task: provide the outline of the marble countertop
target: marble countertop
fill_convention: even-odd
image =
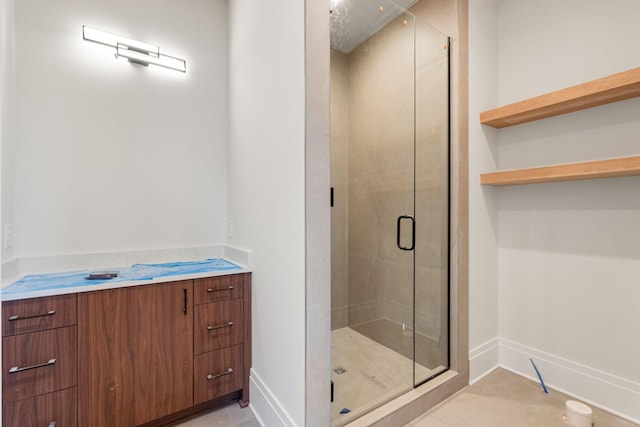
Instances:
[[[118,277],[110,279],[96,280],[89,280],[85,278],[92,272],[87,270],[79,271],[28,275],[2,289],[1,294],[2,301],[7,301],[91,291],[175,281],[249,272],[249,268],[232,263],[222,258],[214,258],[200,261],[195,261],[153,264],[136,264],[126,267],[100,269],[100,271],[118,271]]]

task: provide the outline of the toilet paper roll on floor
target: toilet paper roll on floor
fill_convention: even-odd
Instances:
[[[592,411],[590,407],[583,403],[578,401],[572,400],[566,401],[567,420],[570,425],[574,427],[592,427]]]

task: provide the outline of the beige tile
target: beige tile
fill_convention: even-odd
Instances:
[[[329,84],[330,84],[329,55],[329,3],[324,0],[305,0],[305,7],[306,16],[305,25],[306,81],[306,108],[307,130],[329,136],[330,129]]]
[[[408,358],[413,358],[414,335],[412,331],[402,329],[402,325],[383,318],[356,325],[351,326],[352,329],[396,352]],[[416,358],[416,362],[432,371],[441,371],[447,363],[447,346],[446,341],[439,341],[417,333],[415,337]],[[431,372],[425,372],[418,377],[418,381],[424,379],[426,374],[431,374]],[[388,303],[384,305],[392,305]]]
[[[339,151],[333,151],[333,135],[348,158],[347,173],[339,165],[331,182],[348,184],[347,259],[348,292],[339,296],[349,298],[349,322],[392,348],[403,348],[401,326],[410,310],[411,285],[403,286],[405,255],[395,247],[395,217],[412,211],[413,173],[412,158],[401,154],[413,147],[413,50],[411,41],[407,42],[413,35],[413,19],[405,27],[399,18],[347,56],[332,52],[332,62],[341,61],[342,69],[332,67],[332,161]],[[422,286],[417,289],[418,297],[425,303],[418,307],[416,336],[420,358],[446,360],[447,338],[442,331],[449,312],[441,308],[448,303],[447,294],[441,290],[446,278],[448,247],[445,212],[447,188],[446,133],[446,81],[441,86],[446,52],[440,45],[444,39],[422,23],[415,23],[418,40],[417,117],[427,117],[416,122],[418,170],[416,209],[420,216],[423,239],[418,242],[419,257],[416,261]],[[456,0],[436,0],[428,9],[431,19],[456,21]],[[462,321],[461,328],[453,328],[454,347],[466,355],[466,330]],[[462,233],[452,232],[456,240],[450,247],[464,252],[466,235],[464,229]],[[459,306],[462,317],[466,316],[466,281],[460,288],[462,299]],[[454,264],[452,274],[454,281],[459,277]],[[430,101],[444,98],[444,106]],[[462,377],[466,377],[467,370],[462,362]],[[384,264],[394,265],[391,270],[383,269]],[[463,264],[462,279],[466,279],[466,268]],[[336,320],[341,314],[336,310],[333,314]],[[466,219],[462,218],[461,226],[465,227]],[[340,96],[339,106],[333,103]],[[420,51],[430,51],[421,57]]]
[[[331,224],[331,215],[329,201],[329,143],[329,137],[311,132],[307,132],[306,152],[307,164],[313,165],[315,159],[324,159],[323,163],[324,167],[316,166],[308,166],[306,174],[306,251],[308,259],[313,260],[306,268],[307,304],[329,303],[331,296],[331,244],[330,240]]]
[[[255,418],[249,407],[242,408],[239,404],[234,403],[226,406],[226,410],[233,423],[237,424],[248,421],[255,421]]]
[[[491,427],[508,426],[531,427],[567,427],[561,418],[565,413],[565,402],[572,397],[551,389],[545,395],[539,384],[502,369],[498,369],[491,374],[435,409],[412,422],[411,426],[428,426],[433,419],[456,426]],[[631,427],[635,425],[596,408],[592,407],[594,415],[594,427]]]
[[[317,396],[330,396],[331,344],[331,335],[327,333],[330,329],[330,303],[321,303],[313,305],[307,305],[307,320],[306,329],[307,333],[306,346],[307,359],[306,364],[306,421],[305,425],[311,427],[328,425],[330,421],[330,408],[328,399],[318,399]]]
[[[229,415],[227,411],[226,406],[223,406],[212,410],[198,417],[177,425],[180,427],[198,427],[211,426],[230,427],[235,426],[235,423]],[[237,403],[233,403],[229,405],[237,405]]]
[[[458,424],[451,424],[434,417],[430,417],[423,420],[410,423],[407,427],[473,427],[473,426],[463,421]]]
[[[248,427],[259,426],[258,422],[249,407],[241,408],[237,402],[231,402],[227,404],[209,411],[199,416],[177,425],[176,427],[211,427],[215,426],[222,427]]]
[[[419,22],[423,22],[434,27],[440,32],[455,37],[459,37],[461,28],[458,22],[457,5],[457,0],[434,0],[429,2],[422,1],[415,4],[409,10],[416,15]]]
[[[349,102],[349,70],[348,56],[332,49],[331,57],[331,185],[334,189],[334,205],[331,209],[331,285],[332,329],[337,329],[347,326],[348,315],[348,174]]]
[[[413,364],[411,360],[349,328],[332,331],[332,369],[343,368],[347,371],[339,375],[333,371],[332,378],[335,384],[335,399],[332,405],[332,426],[343,425],[366,412],[410,389],[413,383]],[[352,411],[347,414],[339,414],[344,407]],[[417,367],[421,371],[428,372],[427,368]]]
[[[377,301],[378,297],[375,285],[377,279],[374,274],[375,263],[371,257],[349,254],[349,307],[358,306],[368,302]]]

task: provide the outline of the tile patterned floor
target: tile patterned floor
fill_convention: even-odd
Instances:
[[[237,402],[232,402],[222,407],[218,408],[198,417],[177,425],[177,427],[259,427],[260,425],[251,411],[249,407],[241,408]]]
[[[543,394],[539,384],[502,369],[497,369],[477,383],[410,423],[407,427],[569,427],[562,420],[565,410],[565,403],[570,397],[549,388],[549,394]],[[249,408],[241,409],[236,402],[230,404],[179,425],[179,427],[258,427],[259,425]],[[640,427],[640,425],[629,422],[591,406],[594,414],[592,427]]]
[[[565,401],[573,398],[549,388],[549,394],[544,394],[539,384],[505,370],[498,369],[475,384],[409,424],[410,427],[569,427],[562,420],[565,410]],[[640,427],[634,424],[591,406],[593,413],[593,427]]]

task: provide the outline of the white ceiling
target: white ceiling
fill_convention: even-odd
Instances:
[[[418,0],[394,0],[393,3],[387,0],[331,0],[331,47],[344,53],[348,53],[389,23]]]

